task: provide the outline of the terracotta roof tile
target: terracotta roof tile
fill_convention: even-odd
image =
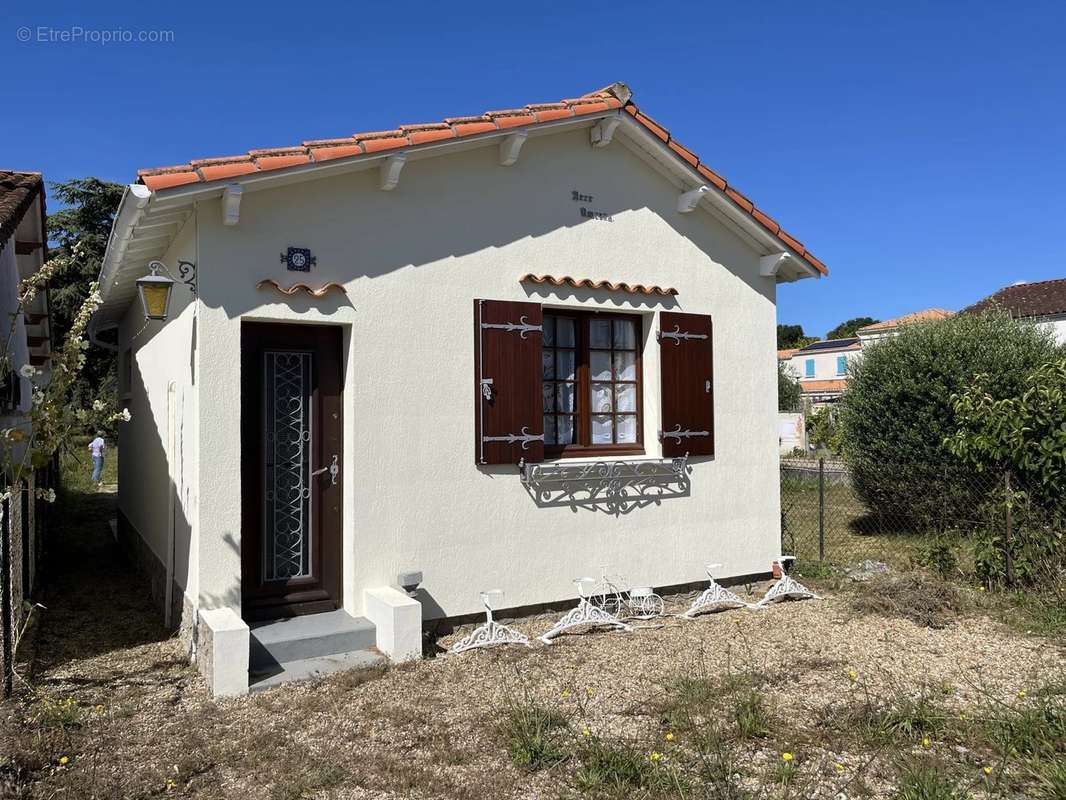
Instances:
[[[1051,316],[1066,313],[1066,278],[1029,283],[1021,283],[1002,288],[990,296],[965,309],[965,313],[979,312],[996,308],[1005,311],[1018,318]]]
[[[199,181],[221,180],[255,171],[267,171],[342,158],[353,157],[397,148],[474,135],[619,109],[623,109],[650,133],[666,144],[679,160],[727,195],[742,209],[801,256],[820,273],[829,274],[825,265],[806,250],[800,242],[782,230],[774,220],[757,208],[751,201],[703,163],[696,154],[672,138],[669,131],[632,103],[630,90],[625,84],[616,83],[580,97],[557,102],[529,104],[521,108],[492,111],[479,115],[446,118],[443,122],[400,126],[397,130],[356,134],[352,137],[305,141],[298,147],[256,150],[244,155],[218,159],[204,159],[177,166],[139,171],[140,180],[154,191]]]
[[[38,195],[43,193],[43,179],[41,173],[5,171],[0,171],[0,248],[13,235]]]
[[[614,283],[605,280],[595,281],[588,279],[578,279],[568,276],[556,277],[548,275],[538,276],[531,274],[527,274],[520,278],[520,283],[531,283],[541,285],[547,284],[557,287],[566,285],[572,288],[603,289],[631,294],[643,294],[665,296],[676,296],[678,293],[676,289],[668,287],[664,288],[656,285],[630,284],[622,282]]]
[[[916,322],[940,320],[953,316],[954,312],[938,308],[932,308],[905,315],[900,317],[871,324],[858,329],[858,333],[872,333],[893,329],[901,325]]]

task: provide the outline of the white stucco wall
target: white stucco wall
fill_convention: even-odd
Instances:
[[[194,531],[197,511],[196,470],[197,437],[195,360],[196,356],[196,304],[190,291],[179,282],[172,290],[169,320],[165,324],[155,321],[146,324],[139,299],[128,310],[119,329],[120,361],[125,359],[127,347],[133,353],[129,391],[120,398],[120,404],[131,412],[131,422],[119,424],[119,507],[163,566],[168,562],[171,518],[173,522],[174,579],[195,606],[197,576]],[[173,267],[180,259],[195,262],[195,217],[191,217],[176,237],[163,261]],[[173,450],[169,432],[173,424]]]
[[[703,563],[722,562],[724,575],[766,572],[780,547],[775,356],[775,284],[759,274],[759,253],[702,209],[683,216],[676,211],[677,188],[617,143],[603,149],[589,148],[587,130],[528,140],[516,165],[501,168],[495,146],[407,164],[395,191],[380,192],[376,170],[263,191],[245,191],[237,227],[223,227],[218,200],[199,204],[196,219],[200,304],[195,333],[199,424],[199,499],[187,507],[199,529],[198,594],[201,605],[240,609],[240,319],[341,325],[345,331],[344,605],[351,613],[362,613],[363,589],[390,584],[401,569],[423,570],[427,617],[477,612],[479,589],[502,587],[507,607],[574,597],[573,578],[608,564],[635,584],[666,585],[703,579]],[[659,366],[656,316],[663,308],[714,315],[716,457],[692,463],[691,494],[617,516],[596,511],[538,507],[524,489],[513,466],[478,468],[474,463],[473,298],[542,301],[546,306],[635,311],[644,316],[644,439],[648,458],[659,457]],[[518,277],[531,272],[677,287],[676,300],[522,286]],[[147,405],[158,422],[158,379],[185,370],[191,333],[185,311],[151,342],[167,355],[158,378],[148,374]],[[262,279],[345,284],[347,295],[285,297],[254,287]],[[286,273],[277,256],[288,246],[310,246],[319,264],[310,274]],[[594,195],[589,207],[613,215],[613,223],[582,219],[570,191]],[[123,449],[123,483],[144,478]]]

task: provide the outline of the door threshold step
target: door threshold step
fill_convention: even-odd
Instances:
[[[249,671],[249,692],[263,691],[287,683],[318,678],[334,673],[357,669],[364,669],[382,666],[387,663],[387,658],[381,653],[371,650],[360,650],[350,652],[295,660],[278,664],[271,668]]]
[[[255,672],[275,669],[281,664],[366,650],[376,645],[376,629],[373,623],[362,617],[353,617],[341,609],[333,611],[299,616],[274,621],[251,623],[250,628],[250,671]]]

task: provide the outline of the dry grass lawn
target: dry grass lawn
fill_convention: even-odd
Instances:
[[[432,658],[383,671],[349,673],[234,700],[213,703],[178,641],[168,638],[118,558],[104,526],[109,500],[89,497],[78,526],[60,530],[38,630],[29,686],[0,707],[0,798],[298,798],[825,797],[1058,797],[1065,786],[1063,735],[1063,642],[1018,633],[989,618],[973,598],[942,627],[927,627],[885,609],[859,610],[854,597],[878,587],[824,586],[826,600],[784,603],[761,612],[729,611],[686,623],[671,617],[630,634],[603,633],[563,636],[551,647],[511,648]],[[549,628],[552,616],[517,621],[516,626],[533,637]],[[687,598],[669,598],[668,611],[682,610]],[[469,626],[439,643],[445,648]]]

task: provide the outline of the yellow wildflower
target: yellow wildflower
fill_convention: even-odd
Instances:
[[[657,762],[661,760],[661,753],[657,752],[658,751],[653,751],[650,755],[650,757],[653,762]]]
[[[991,774],[993,769],[989,766],[985,766],[983,769],[984,774],[987,776]]]
[[[665,736],[666,740],[671,742],[675,740],[675,736],[673,732],[667,732]]]
[[[1019,690],[1017,694],[1018,698],[1023,699],[1027,696],[1027,694],[1025,690]]]
[[[65,765],[70,762],[69,761],[69,757],[64,755],[65,756],[60,757],[59,762],[61,766]]]
[[[856,681],[858,676],[857,672],[853,669],[848,671],[848,676],[851,681],[854,682]]]
[[[568,689],[564,689],[562,693],[562,696],[564,699],[569,697],[570,696],[570,692]]]
[[[584,727],[582,730],[582,735],[586,737],[590,737],[591,733],[588,727]]]
[[[928,748],[930,745],[930,740],[928,737],[924,737],[921,741],[921,745],[924,747]]]
[[[842,772],[846,769],[843,763],[838,762],[834,765],[837,772]]]
[[[587,697],[591,698],[593,696],[593,692],[592,688],[588,688],[587,687],[586,692]]]
[[[794,757],[791,752],[784,752],[781,757],[783,761],[787,763],[791,763]]]

